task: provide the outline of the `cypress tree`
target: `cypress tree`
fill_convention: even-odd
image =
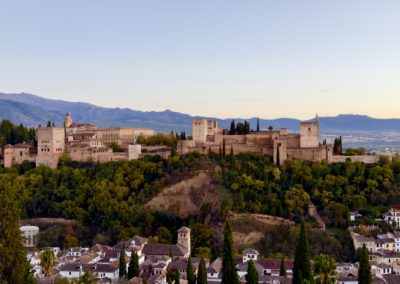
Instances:
[[[223,139],[222,152],[223,157],[227,156],[226,155],[226,143],[225,139]]]
[[[193,269],[192,263],[191,256],[190,256],[187,263],[187,278],[188,284],[196,284],[196,279]]]
[[[197,284],[207,284],[207,272],[206,270],[204,258],[201,258],[198,270],[197,280]]]
[[[52,250],[48,248],[40,255],[40,263],[43,268],[45,271],[45,276],[51,276],[51,272],[55,264],[55,256],[53,250]]]
[[[235,133],[235,131],[236,125],[235,127],[235,122],[233,119],[231,122],[229,134],[232,135],[236,134]]]
[[[174,142],[171,148],[171,157],[177,156],[176,155],[176,145]]]
[[[174,284],[180,284],[180,274],[178,269],[175,269],[174,278]]]
[[[249,121],[248,123],[245,119],[244,124],[244,134],[248,134],[250,129],[250,126]]]
[[[259,118],[257,118],[257,129],[256,129],[258,133],[260,131]]]
[[[311,272],[310,255],[309,244],[305,227],[304,221],[302,218],[301,222],[301,226],[299,238],[296,249],[294,262],[293,273],[293,284],[302,284],[302,280],[307,280],[311,282],[313,281],[312,270]]]
[[[280,145],[281,144],[277,143],[277,154],[276,163],[279,168],[280,165]]]
[[[280,276],[284,276],[285,277],[287,276],[286,271],[284,260],[284,258],[283,256],[281,260],[280,271]]]
[[[365,244],[364,244],[361,250],[360,260],[360,264],[358,272],[358,283],[361,284],[370,284],[372,283],[371,274],[371,269],[369,261],[368,252],[366,247]]]
[[[234,260],[233,252],[232,233],[230,224],[228,220],[225,222],[224,233],[223,247],[222,258],[222,284],[240,284]]]
[[[235,159],[233,150],[233,146],[231,146],[230,155],[230,166],[231,170],[234,170],[235,166]]]
[[[246,283],[249,284],[258,284],[259,279],[257,270],[256,269],[252,260],[251,259],[248,263],[248,267],[246,277],[245,275]]]
[[[133,278],[134,277],[139,277],[139,262],[137,252],[132,250],[131,257],[129,264],[128,271],[128,280]]]
[[[120,253],[119,264],[119,278],[126,278],[127,274],[126,266],[125,253],[124,249],[121,249]]]
[[[19,228],[20,209],[14,192],[11,186],[4,183],[0,185],[0,245],[0,283],[37,283],[34,280],[30,271],[30,266],[26,258],[26,250],[23,244],[23,240]]]
[[[52,125],[50,119],[47,123],[47,127],[51,127]]]

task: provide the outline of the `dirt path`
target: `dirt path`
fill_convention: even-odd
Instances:
[[[57,224],[67,225],[71,225],[72,224],[72,220],[70,220],[62,218],[31,218],[29,219],[24,219],[20,220],[20,224],[21,226],[28,225],[32,225],[43,226]]]

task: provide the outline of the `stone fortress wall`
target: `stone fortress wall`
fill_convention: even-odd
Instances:
[[[38,127],[37,132],[37,145],[30,143],[23,143],[15,145],[6,145],[3,150],[4,162],[4,168],[27,161],[36,162],[36,166],[48,166],[56,169],[62,154],[67,153],[73,161],[102,163],[112,161],[129,160],[136,159],[145,155],[159,155],[164,158],[168,158],[171,153],[167,147],[135,145],[136,138],[141,135],[146,137],[154,135],[154,130],[145,128],[98,128],[92,125],[73,123],[71,115],[67,112],[64,123],[65,128],[51,127]],[[205,154],[210,152],[219,153],[225,143],[225,149],[227,156],[232,150],[235,155],[252,152],[271,157],[275,164],[280,164],[287,160],[321,161],[325,160],[331,163],[337,163],[344,162],[348,159],[365,163],[375,163],[379,161],[380,156],[339,156],[333,155],[333,149],[332,145],[321,144],[319,140],[319,129],[318,116],[315,121],[307,122],[301,122],[299,133],[289,133],[287,129],[273,130],[266,130],[255,132],[251,132],[245,135],[227,135],[227,130],[219,128],[216,121],[210,121],[206,119],[193,119],[192,126],[192,134],[193,140],[184,140],[178,141],[177,150],[178,155],[196,151]],[[115,152],[109,147],[113,142],[123,148],[125,152]]]
[[[375,163],[379,160],[379,156],[337,156],[333,155],[333,149],[332,145],[321,144],[319,140],[319,129],[318,116],[313,122],[300,122],[300,129],[299,133],[289,133],[287,129],[258,131],[243,135],[228,135],[226,130],[218,129],[216,121],[208,121],[205,119],[194,119],[192,123],[193,135],[193,140],[178,141],[177,154],[184,154],[195,151],[205,154],[209,152],[219,153],[225,144],[226,154],[229,154],[232,148],[234,154],[247,153],[252,152],[271,157],[275,164],[280,164],[287,160],[321,161],[325,160],[331,163],[345,162],[349,158],[353,161],[357,161],[367,163]]]

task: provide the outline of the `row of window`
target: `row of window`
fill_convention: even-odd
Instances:
[[[41,152],[50,152],[50,149],[48,148],[41,148]],[[55,152],[61,152],[64,150],[61,148],[57,148],[56,147]]]

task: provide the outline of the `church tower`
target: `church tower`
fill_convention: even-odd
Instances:
[[[178,233],[177,244],[183,247],[187,250],[189,255],[190,255],[191,251],[191,244],[190,229],[186,227],[182,227],[176,232]]]
[[[72,125],[72,117],[70,113],[68,113],[70,112],[66,113],[64,120],[64,127],[68,128],[68,127]]]

